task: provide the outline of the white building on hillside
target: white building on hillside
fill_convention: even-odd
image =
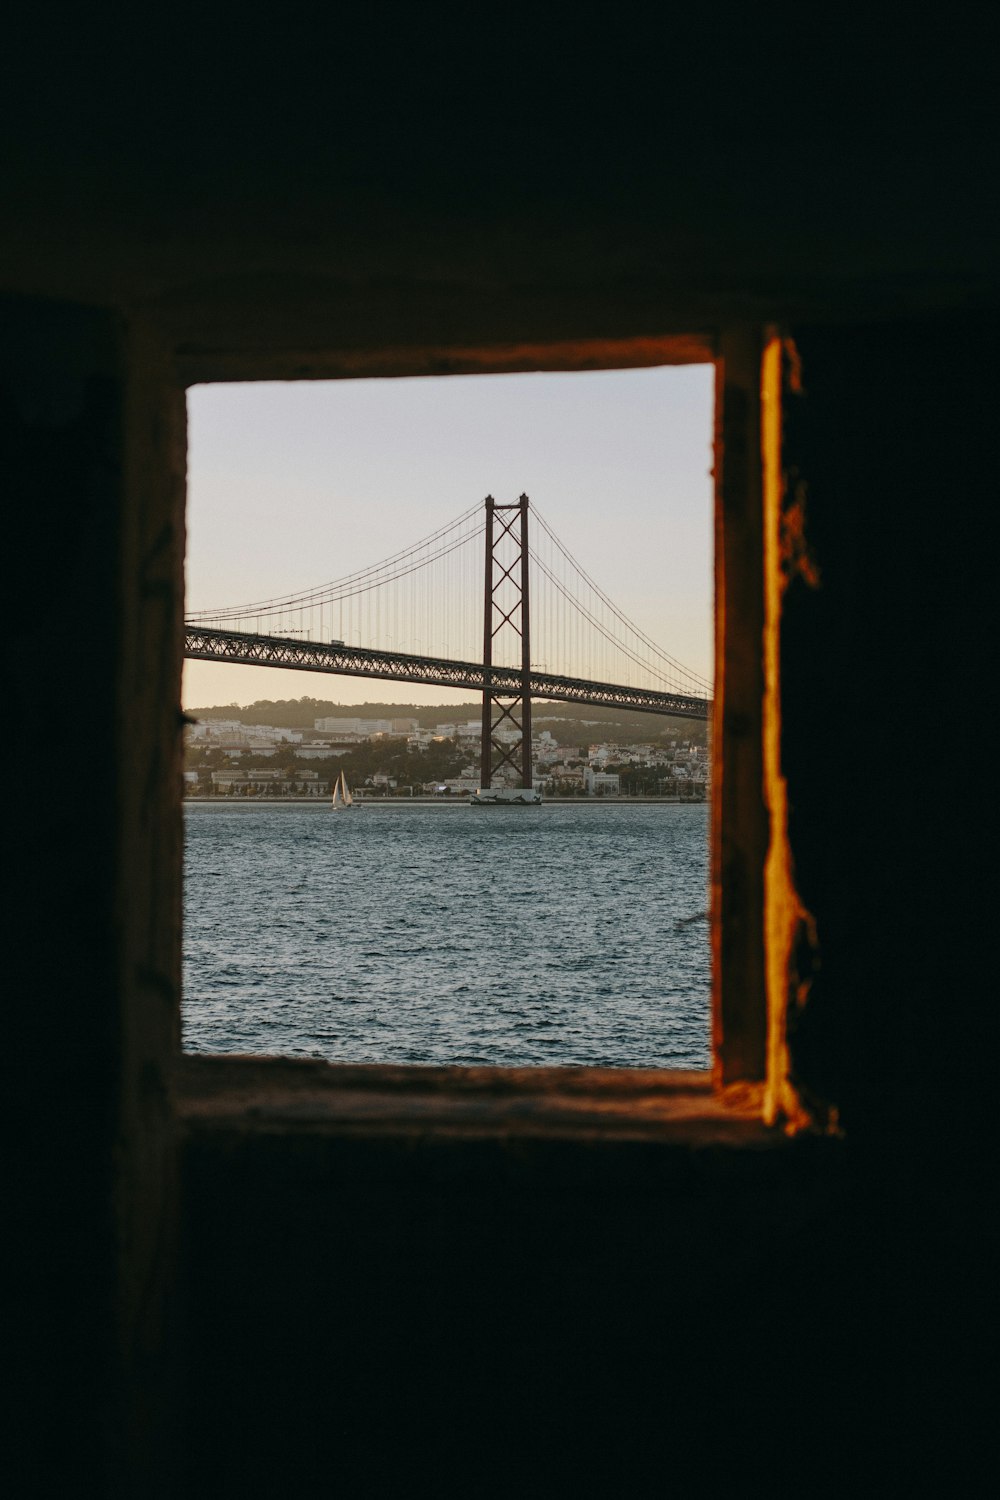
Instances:
[[[587,794],[592,796],[611,795],[620,795],[620,776],[616,773],[606,773],[587,767],[584,771],[584,783]]]

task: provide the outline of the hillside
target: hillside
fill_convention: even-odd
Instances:
[[[422,727],[432,728],[441,723],[455,723],[477,718],[481,713],[481,700],[464,704],[418,705],[404,702],[370,701],[350,705],[309,697],[287,700],[258,700],[248,705],[230,704],[196,708],[188,712],[193,720],[237,719],[246,724],[266,724],[282,728],[311,729],[316,719],[325,717],[382,719],[400,717],[415,718]],[[572,729],[572,738],[577,738],[579,730],[599,730],[601,740],[636,740],[645,742],[663,737],[671,739],[679,737],[700,744],[707,742],[708,724],[685,719],[558,702],[534,701],[533,722],[535,728],[549,727],[555,733],[559,722]]]

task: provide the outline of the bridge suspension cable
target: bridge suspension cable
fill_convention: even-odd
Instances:
[[[532,512],[535,521],[563,566],[559,577],[552,560],[546,562],[536,536],[532,554],[534,564],[571,608],[577,611],[581,616],[616,653],[671,690],[705,696],[711,694],[711,684],[661,648],[615,604],[587,572],[549,525],[535,505]],[[622,628],[620,632],[613,629],[612,621]]]
[[[377,563],[315,587],[235,606],[193,611],[187,617],[189,627],[289,640],[293,637],[374,651],[393,651],[442,660],[470,662],[482,660],[483,562],[486,524],[483,507],[479,503],[417,541]],[[705,700],[712,694],[709,682],[665,651],[610,598],[585,569],[533,504],[529,554],[532,573],[532,669],[541,673]],[[510,669],[521,662],[518,630],[505,627],[494,641],[495,665]],[[503,577],[505,542],[497,553],[500,570],[496,601],[502,612],[511,607],[513,579]]]
[[[225,621],[252,616],[273,616],[355,595],[390,582],[429,564],[453,549],[465,545],[483,531],[482,506],[476,505],[448,524],[378,563],[302,592],[274,597],[241,605],[191,611],[187,617],[191,622]],[[456,539],[453,534],[464,525],[467,531]],[[476,525],[469,531],[467,523],[474,519]]]

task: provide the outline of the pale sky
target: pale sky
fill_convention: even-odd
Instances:
[[[302,590],[380,561],[445,524],[491,493],[500,501],[514,500],[524,491],[599,586],[663,649],[704,678],[712,676],[712,366],[691,366],[624,371],[409,379],[201,385],[189,390],[187,605],[190,610],[228,606]],[[185,662],[183,700],[185,708],[309,696],[344,703],[381,700],[430,703],[469,701],[469,693],[313,673]]]

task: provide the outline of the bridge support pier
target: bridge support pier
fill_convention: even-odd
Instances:
[[[528,497],[523,493],[515,504],[499,506],[490,495],[486,498],[483,679],[480,787],[485,790],[491,789],[494,777],[506,764],[519,774],[520,787],[531,789],[533,782],[531,735]],[[509,689],[494,691],[493,655],[496,638],[507,625],[520,636],[520,694],[512,695]],[[505,723],[520,734],[516,744],[497,736]]]

